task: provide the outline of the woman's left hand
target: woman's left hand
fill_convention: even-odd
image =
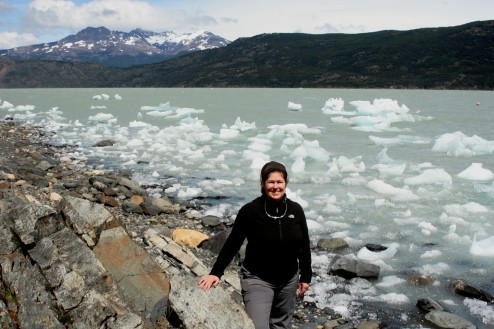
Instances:
[[[309,284],[304,282],[299,282],[297,292],[296,292],[298,296],[303,296],[305,293],[309,288]]]

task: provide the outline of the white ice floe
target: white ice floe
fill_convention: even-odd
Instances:
[[[109,113],[97,113],[96,115],[90,116],[88,117],[88,121],[93,121],[97,122],[110,123],[110,124],[115,123],[117,122],[117,118],[115,118],[113,114]]]
[[[292,102],[290,101],[288,101],[288,109],[294,111],[300,111],[304,108],[303,107],[301,104]]]
[[[357,258],[368,261],[382,260],[391,259],[394,257],[397,252],[399,246],[397,243],[393,243],[389,245],[388,244],[387,249],[386,249],[382,251],[372,251],[370,250],[366,247],[361,248],[358,252],[357,254]]]
[[[389,294],[385,294],[377,296],[376,299],[390,304],[398,304],[398,305],[402,304],[406,304],[410,303],[410,301],[408,297],[404,294],[396,293],[387,293]]]
[[[425,252],[419,257],[424,258],[433,258],[440,257],[442,254],[443,253],[439,250],[430,250]]]
[[[411,201],[415,201],[419,199],[419,197],[409,190],[405,188],[398,188],[377,179],[375,179],[369,182],[366,186],[377,193],[385,195],[389,197],[393,201],[399,201],[404,202]]]
[[[469,180],[482,181],[486,181],[494,179],[494,174],[488,169],[483,168],[483,167],[482,163],[472,163],[469,167],[464,170],[457,175],[460,179],[461,178]]]
[[[469,309],[470,313],[481,318],[483,323],[487,325],[494,325],[494,307],[486,302],[477,299],[465,298],[463,304]]]
[[[433,275],[435,276],[443,274],[448,272],[450,269],[449,265],[445,263],[441,262],[434,264],[426,264],[422,266],[419,270],[421,274],[428,275]]]
[[[242,132],[256,129],[256,125],[255,122],[250,123],[245,121],[243,121],[239,118],[241,117],[237,117],[234,123],[231,127],[229,128],[238,130]]]
[[[479,256],[494,256],[494,236],[489,237],[485,239],[477,241],[475,233],[472,244],[470,248],[470,252],[472,255]]]
[[[107,106],[103,105],[97,106],[99,105],[93,105],[89,108],[92,110],[98,110],[107,109]]]
[[[10,112],[20,112],[31,111],[35,110],[36,106],[34,105],[18,105],[14,107],[9,107],[8,110]]]
[[[422,234],[426,235],[427,236],[431,235],[433,233],[437,232],[438,230],[432,223],[423,221],[419,223],[418,226],[421,230]]]
[[[4,100],[1,104],[0,107],[0,109],[9,109],[14,107],[14,105],[10,103],[9,102]]]
[[[389,138],[375,136],[369,135],[369,139],[377,145],[388,146],[396,145],[415,144],[429,144],[432,140],[429,138],[418,136],[403,135],[399,135],[395,137]]]
[[[226,128],[222,128],[220,129],[219,138],[225,140],[230,140],[234,139],[239,136],[240,132],[239,131],[235,129]]]
[[[122,100],[122,96],[118,95],[120,94],[115,94],[114,97],[115,100]]]
[[[94,100],[109,100],[110,98],[111,97],[107,94],[104,93],[102,94],[95,95],[91,98]]]
[[[416,185],[433,184],[446,186],[450,186],[452,183],[452,178],[444,169],[438,168],[433,169],[428,169],[423,172],[419,175],[407,178],[404,181],[405,184],[410,185]]]
[[[452,133],[447,133],[442,135],[437,138],[433,147],[432,150],[438,152],[444,152],[451,156],[462,156],[467,157],[494,153],[494,141],[488,141],[476,135],[469,137],[459,131]]]
[[[344,111],[344,100],[341,98],[331,98],[326,101],[324,106],[320,109],[324,114],[331,115],[355,115],[357,111]]]
[[[406,164],[405,163],[401,164],[380,164],[382,163],[374,165],[371,168],[379,171],[379,176],[385,178],[385,177],[394,176],[401,176],[404,172],[406,168]]]
[[[384,288],[388,288],[396,285],[401,284],[406,282],[406,280],[398,277],[394,275],[389,275],[391,276],[386,276],[382,277],[380,282],[376,284],[377,287]]]
[[[469,217],[473,214],[479,214],[488,212],[488,208],[478,203],[474,202],[468,202],[470,203],[462,204],[450,204],[446,205],[443,207],[447,214],[455,216],[468,218]]]

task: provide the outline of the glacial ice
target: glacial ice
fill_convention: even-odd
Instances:
[[[469,167],[464,170],[457,175],[460,178],[477,181],[486,181],[494,179],[494,174],[488,169],[483,168],[483,164],[481,163],[472,163]]]
[[[289,101],[288,102],[288,109],[294,111],[301,111],[303,108],[304,107],[300,104]]]
[[[397,188],[393,186],[382,181],[382,180],[375,179],[371,181],[367,184],[370,189],[380,194],[386,195],[386,196],[390,197],[392,201],[404,202],[411,201],[415,201],[419,199],[419,197],[409,190],[404,188]]]
[[[406,178],[403,182],[407,185],[416,185],[433,184],[446,186],[450,186],[452,183],[452,178],[444,169],[440,168],[434,169],[427,169],[419,175],[411,177]]]
[[[470,252],[472,255],[479,256],[494,256],[494,236],[489,237],[482,240],[477,240],[476,235],[474,235],[473,241],[471,246],[470,248]]]
[[[452,133],[447,133],[442,135],[437,138],[433,146],[432,150],[438,152],[444,152],[451,156],[464,157],[468,157],[480,155],[490,154],[494,153],[494,141],[488,141],[476,135],[469,137],[460,131]]]

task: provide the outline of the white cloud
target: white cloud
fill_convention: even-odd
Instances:
[[[7,49],[20,46],[29,45],[37,42],[38,39],[32,34],[30,33],[5,32],[0,32],[0,49]]]
[[[162,5],[151,4],[143,0],[91,0],[82,4],[78,4],[70,0],[32,0],[27,9],[27,19],[31,25],[41,28],[64,28],[78,30],[90,26],[104,26],[111,29],[126,31],[136,28],[141,28],[156,31],[173,30],[179,32],[194,32],[186,30],[191,28],[198,29],[216,25],[218,21],[213,17],[203,13],[191,14],[181,9],[166,7]]]

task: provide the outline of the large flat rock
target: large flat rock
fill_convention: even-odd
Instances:
[[[160,315],[165,315],[167,308],[170,283],[160,268],[154,261],[147,252],[132,241],[122,227],[116,227],[102,232],[98,244],[93,250],[96,256],[111,274],[118,286],[121,296],[138,311],[142,313],[143,318],[148,319],[153,322],[157,320]]]
[[[196,277],[181,275],[172,276],[171,282],[170,301],[172,307],[187,328],[202,329],[254,329],[254,325],[245,311],[243,306],[234,302],[228,292],[221,286],[213,288],[206,292],[201,289],[198,285],[198,278]]]

